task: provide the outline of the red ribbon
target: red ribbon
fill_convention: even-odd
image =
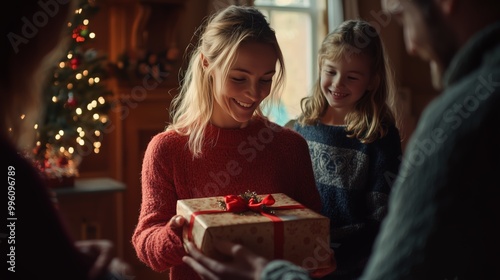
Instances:
[[[247,203],[244,198],[238,195],[228,195],[224,197],[225,202],[226,204],[226,208],[228,212],[235,212],[235,213],[247,211],[252,211],[261,213],[264,212],[265,207],[272,205],[276,202],[272,195],[269,194],[263,198],[259,203],[254,198],[250,198]]]
[[[226,205],[226,210],[205,210],[193,212],[190,218],[188,232],[188,240],[192,241],[192,231],[194,224],[195,217],[199,215],[229,212],[237,213],[247,211],[252,211],[257,212],[268,218],[273,222],[274,228],[274,248],[275,258],[283,258],[284,246],[284,225],[282,220],[277,216],[266,211],[266,209],[271,210],[281,210],[302,209],[306,208],[302,205],[290,205],[269,207],[275,203],[275,199],[269,194],[264,197],[260,202],[256,202],[254,198],[249,199],[248,204],[241,196],[235,195],[228,195],[224,197]]]

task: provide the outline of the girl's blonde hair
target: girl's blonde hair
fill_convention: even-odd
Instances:
[[[217,70],[221,70],[224,80],[227,76],[229,70],[236,57],[238,48],[243,42],[251,41],[273,45],[277,55],[279,67],[269,97],[265,100],[276,100],[284,81],[285,71],[283,55],[280,48],[274,31],[266,20],[265,16],[258,10],[252,7],[231,5],[208,18],[206,26],[197,45],[192,52],[185,76],[181,80],[180,93],[173,99],[170,111],[172,122],[165,130],[174,130],[181,135],[189,135],[188,146],[194,157],[201,156],[205,130],[212,114],[215,88],[213,76]],[[255,111],[254,116],[260,116],[265,118],[261,109],[266,105],[264,101],[259,108]],[[202,56],[208,60],[208,67],[204,67]]]
[[[388,128],[387,124],[394,124],[398,126],[397,119],[398,111],[395,100],[396,90],[392,69],[385,53],[385,49],[377,30],[367,22],[362,20],[347,20],[325,38],[319,50],[317,58],[319,67],[319,74],[322,70],[322,65],[325,60],[338,61],[342,59],[349,61],[349,57],[362,54],[368,55],[371,59],[372,76],[379,79],[378,85],[374,90],[365,93],[355,106],[354,110],[346,115],[345,121],[349,137],[355,137],[363,143],[370,143],[386,135]],[[298,122],[303,125],[316,123],[325,113],[329,105],[321,90],[320,78],[318,78],[313,88],[312,95],[306,97],[301,100],[302,115],[298,118]]]

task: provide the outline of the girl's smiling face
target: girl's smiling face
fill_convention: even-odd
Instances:
[[[215,72],[214,82],[215,82],[214,104],[213,111],[211,118],[211,123],[222,128],[242,128],[247,126],[255,111],[263,100],[270,94],[273,81],[273,77],[276,72],[276,63],[278,58],[273,45],[249,41],[241,44],[238,48],[234,63],[230,67],[227,77],[223,77],[223,73],[220,69]]]
[[[360,53],[343,56],[340,60],[334,61],[326,59],[322,61],[320,77],[321,90],[329,105],[328,110],[335,110],[342,111],[346,113],[353,110],[357,102],[362,98],[365,93],[373,88],[371,66],[371,60],[368,55]]]

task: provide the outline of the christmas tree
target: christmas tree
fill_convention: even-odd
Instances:
[[[44,91],[44,96],[46,103],[46,112],[37,128],[37,140],[35,145],[34,154],[40,168],[50,178],[62,176],[66,177],[78,175],[78,164],[82,157],[91,153],[99,153],[101,143],[108,121],[108,115],[110,104],[107,99],[112,94],[103,82],[107,75],[106,56],[98,53],[95,49],[86,46],[96,35],[89,28],[89,19],[99,10],[93,1],[84,0],[80,3],[68,25],[68,36],[71,37],[67,52],[57,65],[54,65],[53,72]]]

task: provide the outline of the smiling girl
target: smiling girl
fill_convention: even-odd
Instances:
[[[311,155],[316,182],[323,204],[322,214],[331,219],[331,239],[337,262],[337,269],[331,277],[338,279],[354,279],[360,275],[371,250],[372,244],[387,210],[387,201],[393,179],[398,171],[402,152],[400,135],[397,127],[395,114],[391,108],[395,92],[395,88],[389,63],[384,54],[384,48],[376,29],[367,22],[360,20],[349,20],[342,24],[325,38],[318,53],[319,77],[311,95],[302,100],[301,105],[303,112],[293,127],[307,140]]]

